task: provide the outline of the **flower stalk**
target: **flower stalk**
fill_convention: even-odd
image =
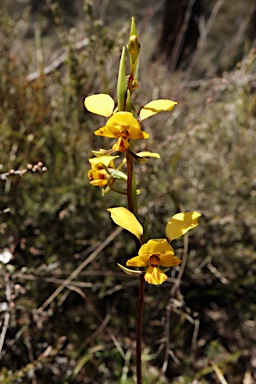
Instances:
[[[136,366],[137,384],[142,384],[142,339],[143,321],[144,301],[145,287],[145,283],[144,274],[140,275],[139,279],[138,300],[137,319],[136,328]]]
[[[142,384],[142,339],[143,321],[144,299],[145,284],[144,273],[139,277],[138,300],[137,314],[136,329],[136,368],[137,384]],[[128,207],[129,211],[133,213],[136,217],[138,216],[137,207],[136,181],[133,168],[133,158],[128,150],[126,154],[127,164],[127,172],[128,176],[127,181],[127,197]],[[135,241],[136,251],[138,252],[141,244],[137,237],[135,237]]]
[[[136,179],[134,174],[133,163],[133,159],[128,150],[126,154],[127,170],[127,198],[128,208],[136,217],[138,216],[137,207],[137,200]]]

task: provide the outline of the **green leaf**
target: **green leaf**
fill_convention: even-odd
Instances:
[[[120,171],[109,168],[108,170],[111,175],[111,177],[117,179],[121,179],[125,181],[127,181],[127,175],[124,173]]]

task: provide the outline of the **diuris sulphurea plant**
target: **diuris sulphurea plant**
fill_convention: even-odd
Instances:
[[[169,268],[178,266],[182,261],[175,254],[171,241],[181,236],[198,225],[198,219],[201,215],[197,212],[180,212],[171,217],[166,225],[164,238],[148,238],[148,231],[140,222],[138,203],[139,191],[136,186],[137,182],[134,170],[135,164],[144,164],[150,159],[161,158],[158,153],[147,151],[134,153],[134,141],[143,141],[149,139],[149,134],[142,129],[141,123],[152,116],[162,112],[170,112],[177,103],[168,99],[162,99],[150,101],[144,106],[138,110],[133,104],[133,94],[139,90],[139,84],[137,78],[137,67],[140,50],[140,45],[134,18],[132,18],[130,36],[127,47],[123,47],[120,61],[117,84],[117,91],[116,102],[109,94],[100,94],[90,95],[85,98],[84,103],[87,110],[106,118],[105,125],[95,130],[94,135],[115,139],[114,144],[106,149],[92,150],[94,157],[89,160],[91,168],[87,174],[91,184],[102,189],[102,194],[112,192],[119,193],[125,196],[125,206],[120,207],[108,208],[112,219],[117,225],[127,230],[134,236],[136,252],[136,256],[123,260],[126,266],[118,264],[123,271],[132,276],[137,276],[139,285],[136,338],[136,365],[137,383],[141,384],[143,378],[141,365],[142,333],[142,324],[144,301],[145,280],[148,284],[157,285],[163,284],[168,278],[166,272]],[[125,71],[127,54],[129,59],[130,69],[127,75]]]

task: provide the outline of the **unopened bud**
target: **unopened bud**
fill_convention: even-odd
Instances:
[[[125,100],[127,85],[126,81],[125,68],[125,47],[123,47],[122,53],[120,61],[118,77],[117,86],[117,95],[118,107],[118,111],[124,111],[125,107],[125,104],[126,100]]]

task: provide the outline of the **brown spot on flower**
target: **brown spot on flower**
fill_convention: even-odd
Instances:
[[[129,138],[129,127],[123,126],[122,125],[122,130],[120,132],[120,136],[125,139]]]
[[[155,255],[151,255],[153,256],[150,256],[150,265],[153,267],[158,267],[159,265],[160,260],[159,256]]]

